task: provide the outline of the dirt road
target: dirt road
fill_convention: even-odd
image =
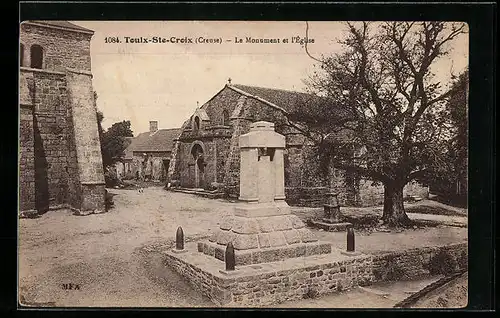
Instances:
[[[146,188],[143,193],[128,190],[110,190],[118,195],[114,196],[115,207],[106,214],[83,216],[73,216],[69,210],[51,211],[37,219],[21,219],[19,229],[19,270],[20,292],[26,304],[54,306],[142,306],[146,307],[191,306],[212,307],[212,303],[196,291],[192,290],[178,275],[162,265],[160,255],[154,252],[161,248],[157,245],[148,252],[148,246],[156,243],[163,244],[173,241],[177,227],[182,225],[187,238],[206,236],[213,225],[218,221],[210,212],[216,209],[222,213],[220,204],[212,200],[204,201],[189,195],[167,192],[159,188]],[[63,284],[73,284],[72,290],[65,289]]]
[[[192,288],[174,272],[162,264],[160,251],[173,243],[177,227],[182,225],[187,240],[195,240],[210,235],[210,229],[215,227],[223,215],[231,213],[235,203],[219,200],[213,200],[182,193],[168,192],[159,187],[144,188],[143,194],[133,190],[110,190],[114,195],[115,207],[105,214],[82,216],[75,216],[68,210],[51,211],[36,219],[19,219],[19,285],[23,303],[27,305],[73,307],[214,307],[210,301]],[[374,233],[370,235],[358,235],[356,240],[359,250],[388,250],[400,247],[413,247],[436,243],[461,241],[467,237],[467,228],[435,228],[398,233]],[[345,233],[315,232],[321,237],[342,249],[345,244]],[[305,306],[303,301],[296,306]],[[296,303],[288,303],[292,308]],[[315,306],[311,301],[307,305]]]

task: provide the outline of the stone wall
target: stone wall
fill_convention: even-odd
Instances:
[[[190,284],[207,296],[218,306],[247,306],[256,307],[278,303],[289,300],[301,299],[310,295],[320,295],[342,290],[358,285],[368,285],[372,278],[370,271],[371,257],[357,257],[353,259],[346,259],[336,262],[310,262],[310,265],[302,266],[292,266],[288,269],[280,270],[272,267],[267,264],[251,265],[240,275],[233,277],[219,273],[209,272],[194,264],[190,264],[175,257],[167,252],[166,257],[166,263],[188,280]]]
[[[43,69],[64,72],[66,68],[71,68],[80,70],[91,71],[90,40],[92,35],[90,34],[76,32],[58,29],[43,27],[22,22],[21,27],[20,43],[23,44],[25,49],[23,66],[30,67],[30,48],[34,43],[43,47]]]
[[[29,106],[21,106],[20,111],[19,154],[19,205],[20,213],[34,213],[35,207],[35,180],[34,157],[34,138],[33,115],[33,109]]]
[[[104,189],[105,182],[104,177],[104,171],[97,122],[97,110],[95,106],[92,82],[92,74],[84,71],[74,71],[70,70],[66,75],[68,87],[68,97],[72,110],[73,125],[77,159],[78,161],[80,182],[83,188],[87,188],[82,190],[83,198],[81,206],[76,206],[76,210],[91,211],[104,211],[105,191],[94,192],[96,187]],[[85,194],[89,194],[88,198]]]
[[[20,189],[20,206],[22,210],[34,200],[36,208],[40,214],[51,208],[70,206],[77,210],[93,209],[104,210],[104,178],[99,138],[97,131],[97,121],[92,84],[90,46],[91,32],[87,31],[79,32],[23,22],[20,29],[20,43],[24,49],[21,63],[19,96],[21,109],[31,108],[32,112],[32,121],[30,125],[27,110],[21,110],[21,141],[23,145],[20,150],[21,165],[20,182],[23,189]],[[33,45],[41,46],[43,55],[41,69],[31,68],[31,49]],[[24,181],[34,173],[34,194],[30,197],[33,192],[30,183]],[[33,152],[29,152],[27,147],[31,135],[33,139]],[[33,168],[29,168],[30,157],[34,162]]]
[[[380,193],[380,187],[371,186],[371,182],[362,180],[337,170],[334,174],[321,171],[317,151],[307,141],[304,137],[285,124],[285,117],[282,112],[263,102],[236,92],[229,88],[224,88],[201,107],[205,111],[209,120],[203,120],[200,131],[192,131],[192,118],[187,122],[186,127],[181,134],[173,163],[172,180],[180,180],[181,187],[194,187],[193,163],[189,152],[194,140],[202,141],[207,149],[205,156],[206,167],[205,178],[205,188],[209,187],[212,182],[223,183],[226,195],[236,199],[239,195],[239,180],[240,150],[238,144],[239,136],[248,132],[251,122],[263,120],[275,123],[277,132],[286,136],[286,147],[284,155],[285,179],[287,202],[292,205],[317,207],[324,205],[324,193],[331,191],[339,192],[339,203],[344,206],[370,206],[379,204],[384,197]],[[225,135],[216,135],[213,128],[221,125],[224,111],[230,114],[230,125],[226,127]],[[425,189],[416,185],[405,187],[405,194],[423,193]]]
[[[82,198],[81,207],[76,211],[81,213],[83,212],[86,213],[86,211],[95,211],[104,212],[105,208],[104,204],[106,192],[105,185],[98,182],[94,184],[88,183],[86,184],[82,184],[82,194],[81,196]]]
[[[294,300],[342,291],[357,286],[366,286],[378,281],[385,281],[395,279],[414,279],[430,273],[431,263],[440,263],[435,260],[442,257],[443,253],[451,257],[444,257],[445,262],[451,260],[453,265],[445,269],[450,272],[467,267],[467,243],[458,243],[444,246],[417,248],[410,250],[371,255],[345,256],[337,252],[333,255],[322,255],[305,260],[300,259],[291,259],[276,263],[266,263],[240,267],[231,273],[223,271],[225,263],[211,259],[201,258],[195,254],[166,252],[166,264],[182,275],[193,286],[211,299],[216,305],[229,307],[248,306],[257,307],[279,303],[289,300]],[[390,268],[400,267],[399,271],[405,274],[400,276],[390,276]]]
[[[375,185],[372,181],[363,179],[359,181],[359,190],[358,205],[363,206],[367,206],[382,205],[383,203],[384,190],[383,185],[379,183]],[[411,181],[404,187],[403,192],[403,197],[412,196],[418,196],[422,198],[428,198],[429,192],[428,187],[422,185],[415,181]]]
[[[171,161],[171,152],[135,152],[134,151],[132,159],[130,163],[130,172],[135,179],[138,171],[140,177],[144,177],[148,172],[150,175],[152,180],[157,182],[166,180],[168,171],[166,170],[170,167],[170,162],[165,169],[163,162],[165,160]],[[148,156],[146,160],[144,154],[144,153]],[[145,162],[145,160],[149,161],[148,165]],[[127,173],[124,171],[125,175]]]
[[[78,189],[72,186],[72,180],[78,180],[78,171],[75,167],[76,156],[72,148],[73,127],[69,114],[70,110],[68,104],[66,75],[62,73],[42,70],[22,69],[20,75],[20,102],[23,107],[29,107],[33,108],[32,124],[26,124],[29,119],[25,111],[22,120],[25,126],[32,125],[32,131],[26,131],[22,126],[23,138],[33,138],[33,152],[25,153],[21,147],[21,157],[30,156],[34,162],[33,170],[35,191],[34,196],[37,210],[42,213],[53,207],[68,203],[72,197],[76,197]],[[29,174],[32,172],[26,171],[22,174]]]
[[[313,207],[322,207],[325,203],[325,197],[329,189],[325,187],[285,187],[286,202],[290,205],[296,206]]]
[[[449,274],[453,271],[461,270],[467,268],[468,262],[468,247],[467,243],[456,243],[448,245],[418,248],[410,249],[405,251],[389,252],[374,256],[373,261],[373,276],[375,281],[409,280],[424,277],[430,274],[441,274],[445,275]]]

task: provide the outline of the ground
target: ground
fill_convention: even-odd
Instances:
[[[462,308],[466,306],[468,302],[467,296],[468,294],[468,274],[467,272],[441,287],[434,290],[428,294],[418,299],[416,303],[411,306],[411,308]]]
[[[85,216],[75,216],[68,210],[50,211],[37,219],[19,219],[19,289],[21,302],[27,305],[45,306],[182,307],[214,307],[211,301],[192,288],[174,272],[163,265],[160,251],[173,245],[177,228],[182,225],[187,241],[195,241],[210,234],[210,229],[216,227],[223,215],[230,213],[236,203],[203,198],[192,195],[166,191],[159,186],[145,188],[142,194],[136,190],[108,189],[113,196],[115,206],[108,213]],[[367,252],[443,244],[467,240],[467,228],[446,226],[418,228],[400,232],[359,232],[356,238],[357,250]],[[352,307],[373,304],[384,307],[393,305],[400,300],[400,296],[382,301],[380,295],[357,289],[350,293],[340,294],[333,300],[332,296],[286,303],[279,306],[294,307],[335,307],[336,303],[342,306]],[[331,242],[339,248],[345,248],[345,233],[315,232],[320,238]],[[304,218],[310,210],[295,207],[293,211]],[[361,303],[356,293],[366,295]]]

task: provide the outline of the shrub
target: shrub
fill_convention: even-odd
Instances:
[[[128,172],[123,176],[123,180],[133,180],[135,178],[135,174],[132,172]]]
[[[107,211],[113,207],[114,207],[113,196],[113,195],[106,190],[105,191],[105,207],[106,211]]]
[[[107,169],[104,175],[105,179],[105,184],[107,188],[118,186],[116,185],[120,184],[120,181],[114,169]]]
[[[453,272],[454,272],[457,267],[457,262],[454,258],[449,252],[444,250],[440,250],[437,254],[432,257],[428,265],[428,269],[431,274],[437,274],[448,275]]]
[[[178,180],[173,180],[170,182],[170,186],[173,187],[179,187],[180,185],[180,181]]]

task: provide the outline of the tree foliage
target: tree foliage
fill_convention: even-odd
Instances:
[[[324,158],[338,168],[384,184],[384,209],[383,220],[390,225],[404,224],[409,221],[403,206],[403,188],[409,181],[419,178],[445,163],[446,146],[451,137],[452,128],[445,104],[454,91],[436,79],[432,66],[450,52],[449,44],[461,34],[467,32],[463,23],[425,22],[400,22],[374,23],[363,22],[358,24],[347,23],[346,37],[340,41],[343,51],[317,60],[322,70],[310,78],[309,85],[311,92],[322,98],[323,102],[305,105],[289,115],[290,124],[303,133],[317,144]]]
[[[433,190],[451,200],[465,201],[467,192],[468,152],[468,106],[467,95],[469,78],[468,77],[468,71],[465,71],[456,78],[453,83],[450,97],[446,104],[446,112],[451,124],[451,137],[448,141],[444,149],[444,164],[440,165],[435,165],[421,180],[430,185]]]
[[[129,120],[115,123],[105,131],[102,127],[102,122],[104,118],[103,113],[97,110],[97,118],[99,134],[101,145],[101,150],[103,162],[103,165],[105,169],[109,167],[122,159],[124,155],[124,150],[128,147],[129,143],[126,137],[133,137],[133,133],[131,129],[131,124]],[[94,91],[94,100],[97,100],[97,95]]]

